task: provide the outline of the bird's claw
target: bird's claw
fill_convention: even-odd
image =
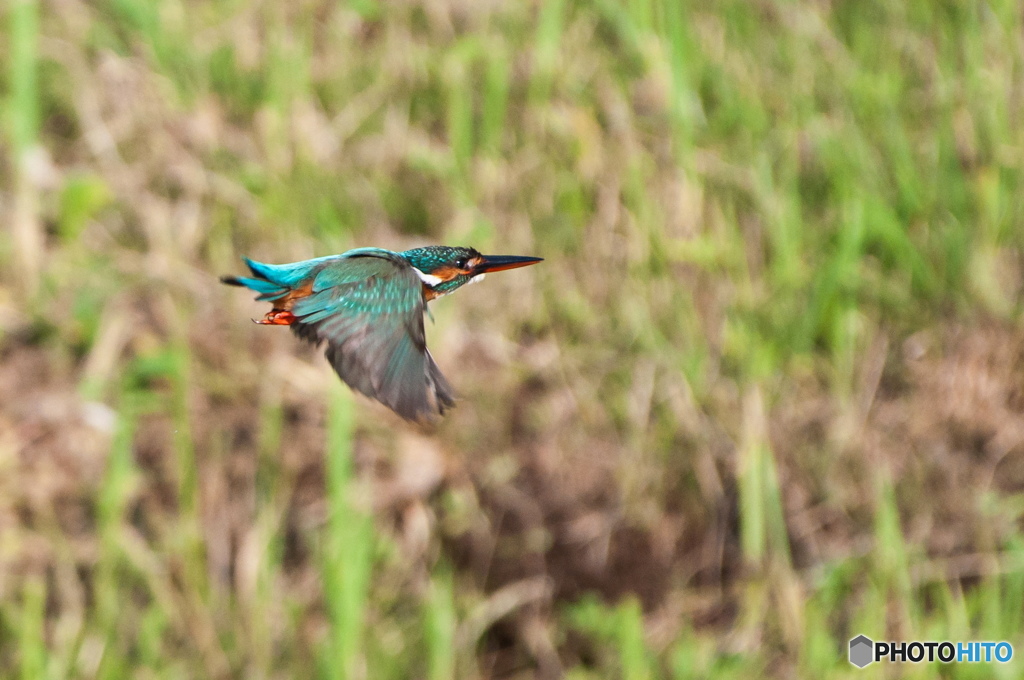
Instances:
[[[295,321],[295,317],[290,311],[282,310],[272,310],[267,313],[263,319],[253,319],[254,323],[262,325],[290,325]]]

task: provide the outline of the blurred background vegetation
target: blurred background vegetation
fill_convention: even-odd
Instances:
[[[27,678],[482,678],[1019,677],[1021,664],[854,668],[846,662],[847,639],[1010,640],[1024,653],[1024,341],[1020,317],[1024,141],[1024,30],[1019,2],[932,0],[551,0],[518,4],[493,0],[97,0],[7,0],[0,9],[0,676]],[[280,263],[368,245],[402,249],[432,242],[547,258],[542,266],[497,276],[432,305],[431,349],[464,399],[435,429],[416,429],[342,387],[322,357],[280,329],[252,325],[267,309],[216,278],[241,271],[240,255]]]

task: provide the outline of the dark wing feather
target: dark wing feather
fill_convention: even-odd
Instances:
[[[298,336],[318,344],[325,340],[328,346],[325,355],[341,378],[354,389],[381,402],[406,419],[416,420],[454,405],[454,392],[426,348],[423,317],[425,306],[421,281],[405,261],[376,256],[361,256],[326,265],[314,279],[311,296],[296,300],[292,310],[298,320],[291,327]]]

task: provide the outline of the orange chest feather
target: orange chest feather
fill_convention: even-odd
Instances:
[[[447,282],[464,273],[464,272],[454,267],[441,267],[431,272],[431,276],[435,277],[442,282]],[[424,297],[427,302],[443,295],[443,292],[439,292],[433,289],[424,282],[423,287]]]
[[[274,309],[291,310],[296,300],[306,297],[312,294],[312,282],[301,287],[291,290],[284,296],[274,302]]]

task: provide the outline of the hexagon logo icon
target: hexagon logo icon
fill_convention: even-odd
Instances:
[[[873,662],[873,641],[863,635],[859,635],[849,641],[849,662],[859,668],[863,668]]]

